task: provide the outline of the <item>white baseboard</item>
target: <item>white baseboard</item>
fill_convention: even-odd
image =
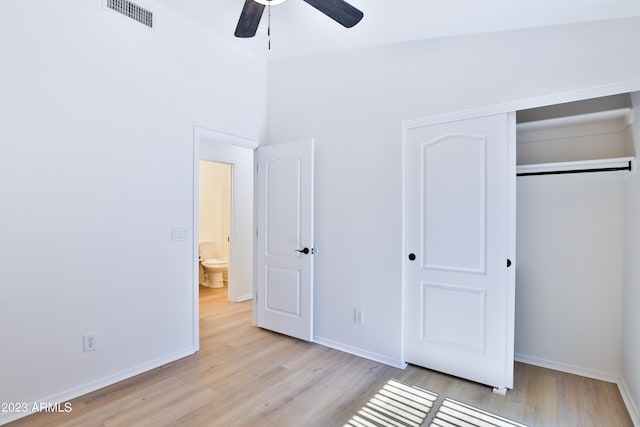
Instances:
[[[640,412],[638,409],[638,407],[632,398],[626,383],[622,377],[618,382],[618,386],[623,399],[633,423],[635,427],[640,427]]]
[[[407,365],[404,361],[397,359],[391,358],[387,356],[372,352],[356,347],[345,344],[325,338],[317,336],[314,336],[314,342],[319,344],[357,356],[397,368],[405,369]]]
[[[247,294],[233,299],[230,301],[236,303],[245,301],[253,299],[253,294]]]
[[[29,409],[40,405],[40,402],[45,402],[51,405],[59,404],[63,404],[73,399],[140,374],[177,360],[195,353],[193,346],[165,356],[133,367],[82,385],[56,394],[44,397],[33,402],[29,402],[27,406]],[[23,412],[21,413],[0,413],[0,426],[21,418],[31,415],[31,412]]]
[[[590,369],[541,358],[529,356],[517,353],[515,355],[516,361],[555,370],[609,382],[618,383],[620,379],[620,375]]]

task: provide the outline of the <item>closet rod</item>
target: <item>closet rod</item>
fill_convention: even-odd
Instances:
[[[549,171],[531,172],[527,172],[517,173],[517,176],[527,176],[550,175],[567,174],[586,173],[599,172],[622,171],[632,171],[632,166],[631,161],[629,161],[627,166],[621,167],[607,167],[603,168],[581,169],[565,170]]]

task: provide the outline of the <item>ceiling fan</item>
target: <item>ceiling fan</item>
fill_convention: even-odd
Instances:
[[[345,27],[350,28],[357,24],[363,17],[363,12],[343,0],[302,0]],[[249,38],[255,35],[263,13],[265,6],[277,5],[282,3],[287,0],[246,0],[240,16],[235,32],[235,37],[245,38]]]

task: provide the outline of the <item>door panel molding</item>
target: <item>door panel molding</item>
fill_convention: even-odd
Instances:
[[[294,317],[297,319],[301,319],[301,270],[267,266],[265,277],[265,296],[264,300],[265,310],[275,313]]]
[[[480,289],[449,284],[421,282],[421,339],[436,344],[481,354],[485,354],[486,318],[486,289]],[[459,298],[450,298],[451,294],[463,295],[461,307]],[[438,325],[442,323],[449,325],[449,329],[442,329]],[[465,311],[468,315],[464,318],[458,314]]]
[[[300,207],[303,202],[300,183],[303,178],[301,172],[301,158],[289,155],[281,155],[265,162],[265,185],[261,187],[268,193],[271,188],[278,189],[274,195],[267,193],[265,199],[267,203],[266,212],[268,223],[271,217],[277,217],[281,219],[282,223],[278,225],[278,233],[286,233],[285,239],[280,236],[272,236],[269,228],[265,228],[266,250],[265,256],[291,256],[291,244],[297,245],[301,243],[301,212]],[[282,243],[289,243],[282,247],[277,247]],[[281,197],[285,194],[290,197]]]
[[[486,180],[486,150],[487,134],[450,133],[421,144],[422,200],[421,206],[422,266],[426,268],[482,274],[486,274]],[[456,196],[468,193],[468,189],[477,186],[477,197],[472,199]],[[450,228],[452,214],[456,217],[455,226]],[[447,182],[447,187],[441,187],[441,182]],[[461,156],[461,151],[468,155]]]

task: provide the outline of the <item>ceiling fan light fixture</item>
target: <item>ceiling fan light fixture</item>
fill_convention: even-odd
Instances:
[[[253,0],[256,2],[263,5],[268,6],[273,6],[281,4],[285,2],[287,0]]]

